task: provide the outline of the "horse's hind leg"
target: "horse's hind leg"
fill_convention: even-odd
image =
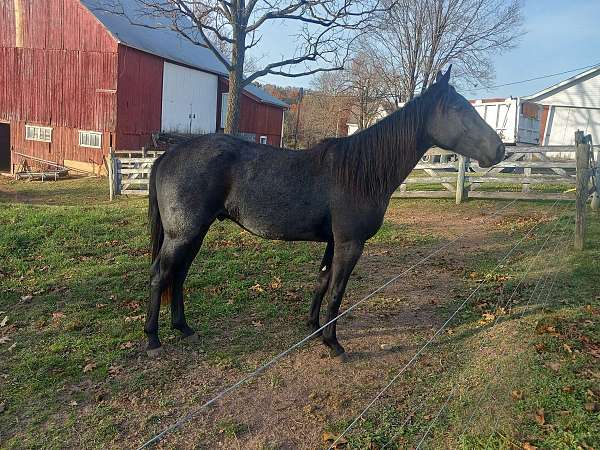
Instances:
[[[170,288],[173,296],[181,297],[181,306],[183,293],[182,290],[183,280],[187,273],[187,269],[183,272],[179,270],[182,267],[188,267],[191,263],[189,255],[193,249],[194,240],[183,238],[171,238],[166,234],[160,250],[152,268],[151,289],[151,293],[144,331],[148,338],[148,351],[151,352],[161,347],[161,345],[158,335],[158,320],[162,293],[168,293]],[[181,276],[182,272],[184,275],[180,282],[181,290],[175,290],[173,282]],[[183,310],[181,307],[181,315],[183,315]]]
[[[208,230],[208,225],[198,236],[189,243],[185,252],[187,259],[174,268],[172,286],[173,292],[173,296],[171,304],[171,322],[172,328],[179,330],[185,337],[195,336],[195,332],[186,322],[184,310],[184,291],[183,287],[190,267],[198,252],[202,244],[205,235]]]
[[[307,323],[310,328],[313,332],[320,328],[319,319],[320,311],[323,298],[328,288],[331,275],[331,265],[333,257],[333,252],[334,248],[333,241],[329,241],[327,244],[324,255],[322,259],[316,288],[314,292]]]

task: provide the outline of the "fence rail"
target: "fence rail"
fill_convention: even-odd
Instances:
[[[503,161],[490,168],[481,168],[478,163],[460,155],[456,156],[456,161],[448,162],[449,156],[443,152],[439,162],[430,162],[434,159],[428,153],[428,161],[420,162],[411,174],[393,195],[397,198],[455,198],[457,204],[469,198],[495,199],[558,200],[576,200],[575,189],[577,181],[577,160],[556,160],[547,155],[562,152],[571,152],[575,155],[578,147],[575,143],[573,146],[516,146],[507,148],[508,157]],[[598,164],[598,149],[594,148],[590,139],[584,145],[590,161],[590,180],[600,178],[600,168]],[[590,182],[590,193],[594,193],[594,201],[598,203],[597,183]]]

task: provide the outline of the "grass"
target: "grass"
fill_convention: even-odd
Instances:
[[[322,244],[273,242],[258,239],[227,222],[214,224],[186,283],[187,311],[203,342],[201,354],[191,357],[185,347],[174,368],[128,371],[128,367],[138,367],[144,343],[142,328],[148,277],[146,199],[121,198],[109,203],[105,182],[86,179],[44,183],[0,181],[0,358],[0,444],[1,448],[122,447],[117,440],[127,425],[127,417],[102,400],[110,397],[141,398],[151,385],[160,399],[144,425],[150,427],[160,422],[178,402],[167,394],[173,375],[202,361],[222,369],[252,367],[255,361],[284,348],[305,334],[303,319],[323,248]],[[510,410],[496,429],[512,431],[508,435],[485,427],[483,417],[475,417],[477,432],[457,436],[458,424],[464,422],[471,398],[466,384],[432,428],[432,445],[471,448],[503,448],[526,441],[541,448],[598,447],[598,414],[589,404],[597,403],[598,364],[591,352],[599,342],[598,299],[600,217],[590,217],[589,251],[568,254],[559,271],[551,308],[531,311],[523,320],[505,320],[498,324],[512,331],[504,334],[482,332],[483,299],[511,289],[539,241],[527,241],[524,254],[515,255],[515,265],[493,271],[495,258],[507,249],[503,246],[469,257],[463,273],[466,293],[481,277],[492,280],[463,312],[439,345],[403,378],[403,386],[414,386],[409,405],[388,405],[365,418],[360,432],[350,435],[349,444],[353,449],[383,444],[399,432],[402,443],[414,442],[432,423],[431,412],[443,402],[456,379],[470,379],[476,390],[485,386],[487,359],[477,359],[482,337],[488,348],[523,348],[517,355],[508,350],[502,362],[504,380],[524,395],[517,401],[499,402]],[[445,237],[422,231],[419,225],[400,225],[387,221],[371,243],[374,247],[432,245]],[[441,215],[452,202],[441,200],[402,200],[403,208],[427,209]],[[495,239],[516,235],[531,223],[517,218],[500,226]],[[244,424],[225,420],[219,424],[221,434],[236,438],[248,432]],[[168,310],[161,311],[161,336],[167,347],[179,338],[169,327]],[[469,202],[456,208],[466,215],[498,204],[494,202]],[[409,426],[399,428],[411,406],[421,402],[427,405],[410,419]],[[537,321],[548,319],[557,332],[535,332]],[[446,371],[440,372],[430,364],[436,358],[445,357]],[[547,210],[548,203],[529,203],[528,211]],[[521,294],[525,299],[539,273],[534,273]],[[535,412],[543,408],[546,420],[542,426],[535,421]],[[211,387],[199,386],[194,394],[200,399]],[[329,424],[332,431],[343,429],[349,421]],[[440,318],[449,312],[454,303],[440,310]],[[553,361],[561,363],[558,372],[548,367]],[[510,364],[516,355],[521,363],[517,369]],[[273,387],[282,382],[273,377]]]
[[[598,285],[600,269],[600,213],[590,212],[588,231],[588,248],[583,252],[570,251],[570,238],[559,245],[559,257],[554,253],[555,245],[548,245],[534,258],[554,223],[541,223],[533,239],[526,240],[510,263],[498,266],[498,259],[509,247],[477,255],[465,269],[465,281],[470,287],[440,313],[447,318],[464,300],[466,294],[484,280],[482,287],[448,326],[448,330],[401,380],[404,386],[391,389],[386,398],[403,400],[384,402],[364,417],[348,437],[348,448],[413,448],[427,432],[426,448],[495,449],[523,448],[528,449],[597,449],[600,445],[600,293]],[[444,357],[444,370],[438,374],[432,373],[426,362]],[[349,425],[350,420],[330,424],[329,429],[337,435]],[[523,235],[523,222],[506,223],[506,228]],[[563,218],[556,229],[572,229],[571,219]],[[457,388],[447,406],[441,409],[453,388]],[[407,402],[403,396],[408,386],[411,391]],[[423,387],[423,376],[429,372],[430,377]],[[499,312],[495,305],[505,305],[505,309]],[[550,291],[553,276],[557,280]]]

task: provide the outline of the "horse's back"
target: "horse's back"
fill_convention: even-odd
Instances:
[[[267,238],[291,240],[327,240],[330,232],[330,221],[327,197],[327,184],[322,174],[320,163],[311,152],[294,151],[250,143],[224,134],[215,134],[200,137],[179,145],[166,152],[158,168],[157,178],[160,206],[165,205],[167,220],[180,227],[184,216],[184,223],[191,225],[210,217],[228,217],[253,233]]]

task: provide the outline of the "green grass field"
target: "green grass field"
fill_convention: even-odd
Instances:
[[[133,402],[130,410],[120,410],[110,400],[141,396],[150,389],[158,395],[174,382],[169,375],[173,365],[192,370],[201,360],[216,370],[245,372],[267,357],[305,336],[304,319],[323,244],[273,242],[259,239],[228,222],[214,224],[186,282],[186,311],[201,338],[202,348],[191,357],[185,357],[191,351],[170,328],[168,309],[161,310],[161,338],[178,349],[168,369],[155,365],[145,370],[143,323],[148,284],[148,235],[146,227],[146,198],[121,198],[109,203],[104,180],[75,179],[47,183],[0,181],[0,448],[130,448],[169,421]],[[558,257],[547,251],[511,305],[514,312],[525,312],[524,318],[496,311],[486,299],[512,291],[540,244],[539,240],[525,240],[526,251],[509,265],[494,270],[496,258],[508,249],[508,237],[518,236],[528,222],[517,217],[547,209],[549,203],[522,202],[510,222],[489,232],[497,244],[466,254],[459,289],[437,313],[442,321],[481,278],[489,282],[466,306],[433,349],[431,358],[445,359],[444,369],[416,365],[403,382],[417,386],[403,406],[382,404],[368,413],[341,448],[379,448],[394,438],[389,448],[409,448],[429,427],[428,448],[600,448],[600,214],[589,212],[588,249],[578,253],[563,247]],[[428,247],[448,239],[444,233],[424,230],[419,222],[408,224],[388,220],[367,249]],[[485,208],[493,211],[504,203],[472,201],[458,207],[445,200],[393,201],[389,211],[406,218],[416,209],[438,217],[457,210],[461,216],[473,216]],[[545,306],[536,298],[530,309],[525,306],[538,278],[548,266],[557,280]],[[222,418],[222,438],[250,434],[252,430]],[[340,432],[353,416],[317,425],[325,431]],[[455,394],[437,421],[434,413],[455,385]],[[168,395],[155,401],[166,411],[174,408],[176,401]],[[429,409],[413,413],[407,425],[402,422],[418,402],[425,402]],[[210,390],[184,400],[190,403],[209,394]],[[128,415],[145,417],[132,425]],[[358,277],[359,287],[369,277]],[[492,328],[497,314],[504,314]],[[547,232],[552,222],[541,226]]]

